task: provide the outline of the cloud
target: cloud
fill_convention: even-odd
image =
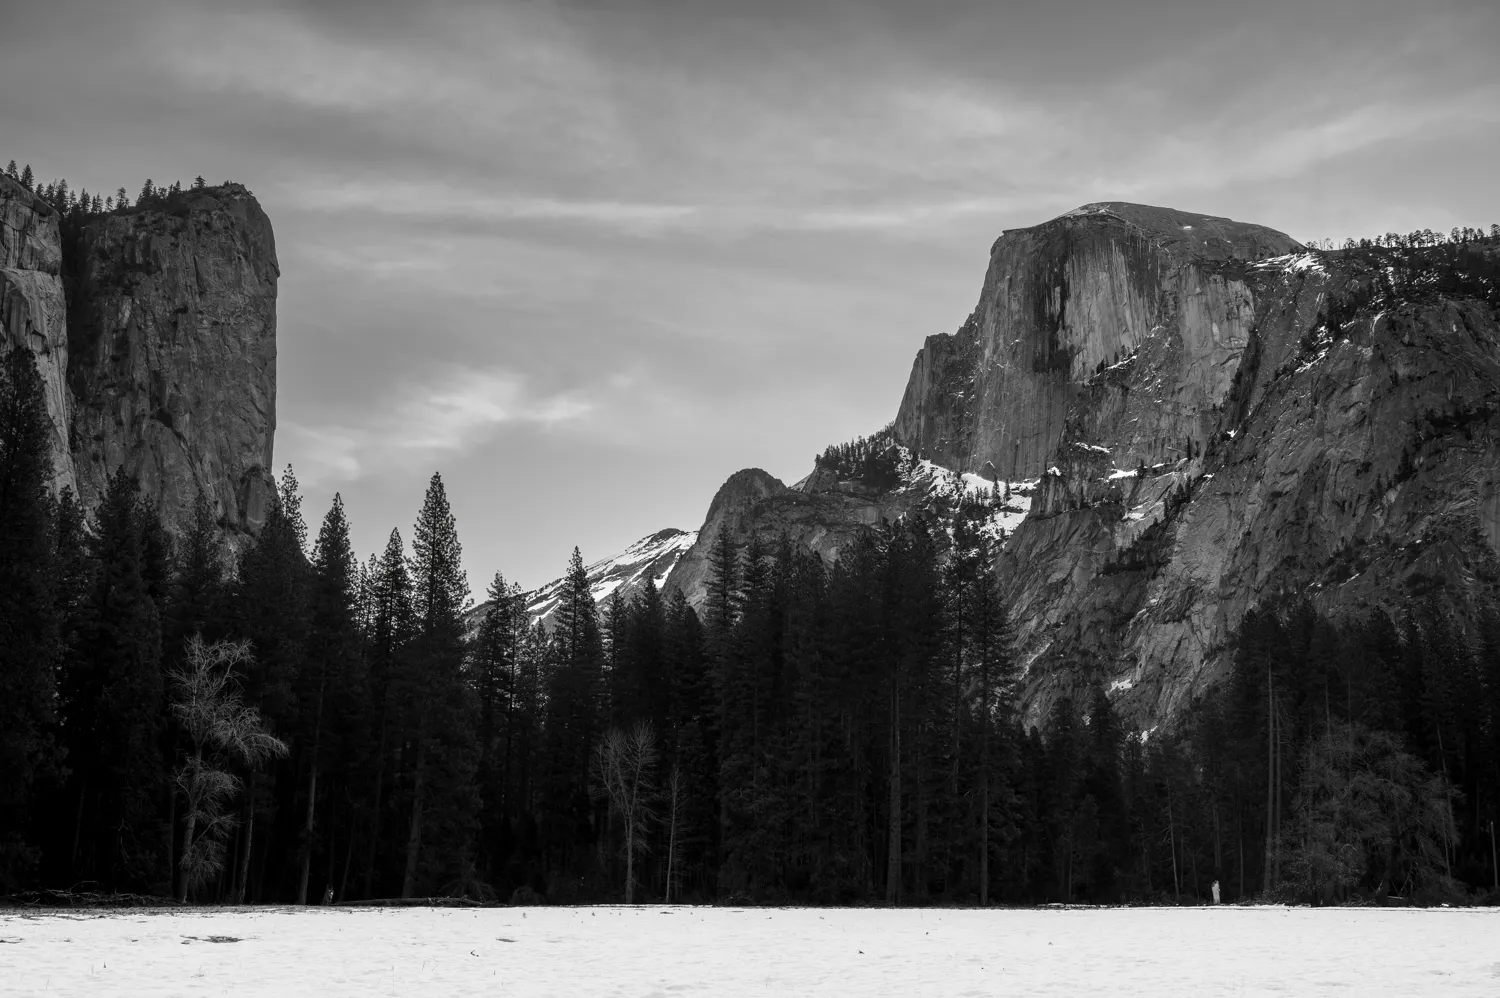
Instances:
[[[303,480],[311,487],[356,480],[378,472],[429,467],[444,454],[465,453],[484,444],[499,428],[508,425],[525,425],[545,429],[574,422],[588,415],[595,407],[576,390],[540,396],[528,389],[525,377],[505,369],[468,370],[442,369],[432,381],[397,389],[401,397],[395,405],[371,418],[364,412],[358,425],[282,423],[280,452],[293,454]]]
[[[701,210],[694,206],[593,199],[567,199],[547,196],[489,193],[481,185],[396,178],[358,180],[330,178],[309,179],[287,189],[291,201],[299,208],[318,211],[375,213],[417,219],[451,216],[474,222],[540,221],[588,223],[642,234],[683,227]]]
[[[348,23],[333,23],[286,10],[186,11],[159,26],[171,55],[157,68],[182,90],[217,95],[224,100],[251,98],[292,113],[337,116],[342,130],[359,128],[381,135],[390,146],[426,146],[432,163],[439,163],[457,147],[468,147],[477,161],[500,165],[514,159],[549,169],[553,176],[618,166],[630,158],[633,139],[622,125],[603,67],[590,57],[566,23],[544,5],[501,4],[464,10],[436,8],[398,32],[380,35]]]
[[[1038,201],[1035,191],[1000,196],[935,199],[891,198],[838,208],[817,204],[677,204],[490,194],[479,188],[429,181],[331,180],[306,182],[288,190],[289,200],[302,210],[392,216],[430,226],[442,218],[471,230],[484,224],[549,223],[597,228],[636,238],[671,238],[679,236],[732,237],[766,233],[859,232],[881,230],[908,230],[967,217],[988,216],[1025,209]],[[369,265],[394,269],[428,270],[437,266],[430,259],[420,260],[399,253],[395,259]],[[339,251],[338,256],[352,264],[370,256],[370,247],[359,247],[352,251]],[[500,228],[495,231],[516,234],[514,229]]]

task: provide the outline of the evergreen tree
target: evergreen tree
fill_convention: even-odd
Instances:
[[[1121,764],[1124,744],[1124,734],[1112,704],[1102,686],[1095,682],[1090,691],[1087,738],[1083,750],[1083,773],[1081,789],[1085,799],[1090,801],[1098,830],[1091,843],[1092,847],[1083,856],[1082,878],[1088,889],[1090,898],[1096,902],[1117,900],[1118,870],[1127,857],[1129,846],[1122,788]],[[1216,859],[1215,876],[1219,876],[1220,864]]]
[[[670,768],[680,772],[675,844],[674,897],[681,890],[708,892],[716,880],[712,867],[715,861],[718,825],[716,729],[717,702],[706,657],[701,623],[680,590],[674,588],[666,602],[663,647],[664,682],[668,696],[666,751]]]
[[[917,901],[925,900],[930,885],[936,812],[935,799],[940,786],[942,743],[935,733],[943,731],[943,586],[928,523],[913,519],[894,534],[887,550],[887,616],[892,629],[892,652],[886,674],[890,692],[890,763],[888,768],[889,820],[886,902],[899,903],[906,895],[908,881]]]
[[[566,871],[578,857],[579,848],[592,842],[597,828],[587,792],[591,752],[603,728],[603,649],[596,606],[579,550],[574,548],[555,617],[552,639],[552,658],[546,681],[545,708],[546,771],[541,803],[543,830],[555,867]]]
[[[181,656],[190,637],[200,635],[211,641],[217,639],[225,628],[225,609],[227,578],[226,556],[213,503],[201,489],[197,490],[191,511],[191,518],[181,531],[163,626],[165,656],[173,662]]]
[[[43,781],[54,777],[60,758],[54,739],[56,673],[63,651],[58,606],[63,567],[59,562],[54,506],[48,489],[52,474],[49,440],[52,428],[33,354],[18,346],[0,357],[0,892],[16,889],[29,878],[40,854],[29,834],[33,807]]]
[[[160,617],[151,595],[147,543],[149,509],[140,501],[135,481],[121,468],[110,478],[96,514],[97,522],[88,550],[92,567],[89,589],[61,685],[62,727],[72,773],[71,792],[77,814],[69,863],[73,880],[96,879],[111,889],[142,889],[164,892],[170,888],[170,824],[162,821],[166,774],[161,749],[163,683],[160,658]]]
[[[337,734],[351,735],[350,724],[357,723],[362,691],[359,639],[356,627],[357,565],[349,540],[349,528],[341,497],[337,492],[321,526],[311,561],[307,655],[297,679],[300,714],[298,721],[307,776],[304,819],[300,845],[300,868],[296,904],[307,904],[308,886],[315,843],[314,836],[319,777],[344,746]],[[325,888],[332,886],[332,875],[325,876]],[[328,711],[330,702],[341,710]]]
[[[395,824],[393,785],[396,767],[392,749],[402,743],[410,692],[408,647],[415,631],[411,582],[399,531],[391,530],[385,550],[372,567],[368,596],[368,627],[369,684],[375,721],[375,767],[371,792],[371,834],[368,842],[364,875],[364,896],[376,896],[377,865],[389,826]]]
[[[402,897],[411,897],[420,873],[439,887],[456,878],[464,890],[479,886],[472,882],[472,837],[477,798],[474,785],[473,700],[463,675],[463,615],[468,599],[468,585],[461,566],[461,548],[441,477],[434,473],[414,530],[412,573],[415,633],[412,650],[413,676],[417,680],[409,706],[414,775]]]
[[[520,593],[497,572],[487,591],[488,605],[481,619],[470,650],[471,674],[478,704],[478,785],[482,806],[480,817],[480,851],[486,873],[493,883],[500,876],[511,853],[511,820],[519,799],[513,785],[519,734],[528,734],[519,715],[524,708],[519,678],[523,609],[519,604]]]
[[[952,527],[953,547],[948,573],[948,581],[955,694],[961,716],[972,726],[976,750],[974,771],[976,806],[977,893],[981,905],[988,904],[991,876],[990,865],[995,843],[992,836],[998,823],[1001,834],[1009,834],[1009,819],[1004,812],[1011,793],[1003,778],[1004,735],[1012,718],[1015,674],[1007,615],[995,573],[992,543],[982,526],[989,512],[980,497],[966,492],[961,496]],[[955,728],[955,758],[961,753],[962,728]]]
[[[297,732],[299,724],[298,679],[304,669],[308,652],[310,567],[304,548],[306,531],[296,479],[288,467],[273,495],[262,531],[242,556],[236,595],[238,635],[251,641],[253,659],[246,667],[243,686],[247,700],[264,716],[271,732]],[[267,833],[274,842],[297,841],[297,773],[302,745],[297,742],[292,756],[267,772],[264,780],[252,769],[240,828],[239,867],[234,894],[237,899],[255,901],[269,894],[284,899],[294,896],[295,886],[289,881],[298,868],[294,859],[263,849],[264,860],[252,881],[249,862],[260,811],[264,805],[276,824]]]

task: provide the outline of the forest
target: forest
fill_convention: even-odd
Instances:
[[[993,496],[968,491],[872,534],[832,565],[783,543],[737,549],[725,535],[712,553],[711,587],[701,609],[653,588],[596,606],[577,550],[551,631],[526,620],[519,590],[497,574],[476,614],[443,481],[434,474],[408,542],[394,529],[383,552],[358,560],[339,497],[311,531],[289,468],[258,535],[227,545],[206,496],[185,523],[168,525],[122,469],[88,518],[69,491],[53,497],[43,390],[30,351],[11,350],[0,369],[0,895],[47,889],[138,893],[204,903],[311,903],[442,896],[517,902],[653,901],[859,904],[1205,903],[1218,883],[1223,900],[1458,903],[1499,901],[1494,824],[1500,795],[1500,609],[1459,607],[1438,579],[1364,619],[1329,621],[1304,601],[1257,608],[1235,638],[1232,672],[1167,728],[1138,732],[1124,727],[1089,662],[1071,663],[1078,687],[1029,719],[994,559]],[[885,449],[870,441],[828,461],[859,468]]]

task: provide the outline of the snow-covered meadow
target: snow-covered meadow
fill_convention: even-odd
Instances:
[[[464,995],[783,996],[808,994],[876,996],[1081,995],[1500,995],[1500,909],[1371,909],[1205,908],[1026,910],[705,908],[643,907],[444,909],[247,908],[52,912],[0,910],[0,995],[197,995],[442,996]]]

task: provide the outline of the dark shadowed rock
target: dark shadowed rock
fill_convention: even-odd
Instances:
[[[0,174],[0,347],[24,346],[34,353],[44,386],[47,407],[54,429],[51,444],[55,488],[74,485],[73,467],[67,438],[71,409],[67,385],[68,347],[59,219],[57,212],[14,179]]]
[[[233,535],[256,531],[263,519],[270,488],[275,412],[277,258],[271,224],[253,196],[237,183],[182,194],[163,206],[93,217],[71,248],[68,318],[69,380],[74,399],[73,454],[79,490],[86,504],[97,502],[109,474],[122,464],[157,501],[169,526],[182,523],[200,486],[215,503],[224,528]]]

